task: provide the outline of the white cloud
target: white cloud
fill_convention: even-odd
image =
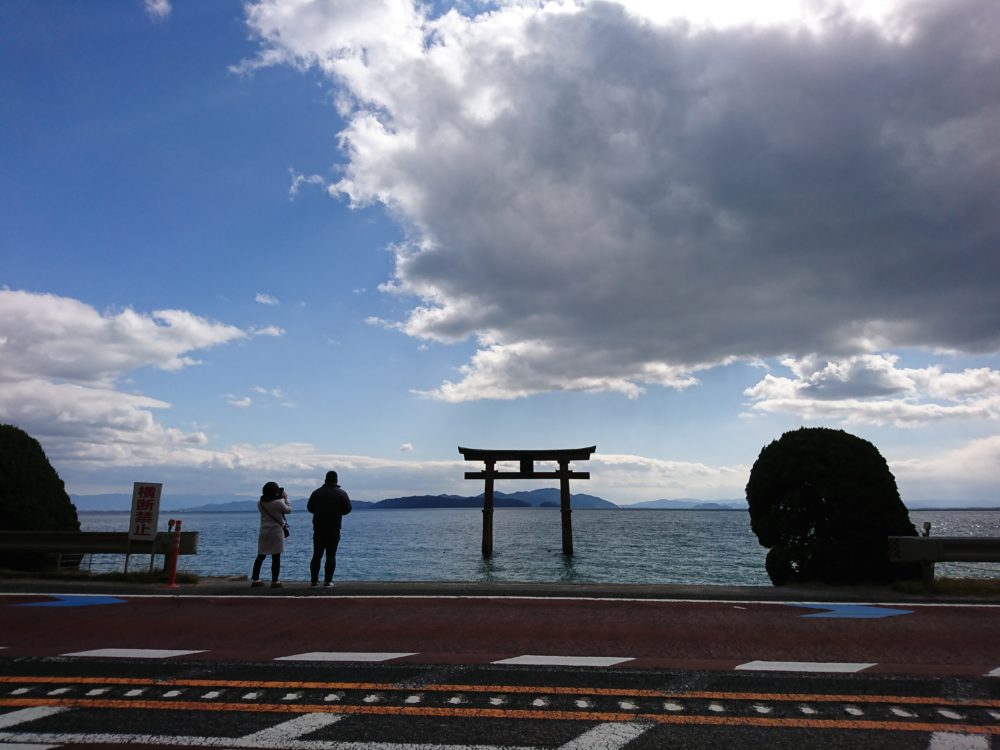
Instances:
[[[145,314],[130,310],[101,313],[84,303],[70,298],[0,288],[0,422],[16,424],[41,441],[51,459],[58,465],[103,467],[103,471],[120,464],[151,464],[202,451],[209,438],[200,430],[189,432],[161,425],[154,414],[171,407],[169,402],[120,389],[128,373],[148,366],[171,372],[197,363],[191,353],[245,338],[247,334],[235,327],[205,319],[184,310],[163,310]]]
[[[269,294],[258,292],[255,297],[256,302],[263,305],[276,306],[280,304],[279,299]]]
[[[252,399],[248,396],[241,397],[231,394],[226,394],[225,398],[228,404],[234,407],[242,409],[248,408],[253,404]]]
[[[699,371],[728,361],[817,354],[824,362],[907,347],[977,352],[1000,350],[1000,310],[996,256],[1000,217],[1000,103],[993,83],[1000,75],[1000,6],[992,0],[768,3],[510,2],[474,17],[454,11],[431,19],[409,2],[294,3],[266,0],[248,7],[248,23],[263,45],[259,58],[243,67],[283,63],[320,69],[336,83],[340,112],[349,121],[340,138],[347,161],[330,192],[356,205],[383,203],[408,231],[408,240],[395,247],[395,272],[382,289],[414,301],[408,316],[389,324],[419,339],[453,343],[473,336],[481,345],[458,379],[426,392],[440,399],[515,398],[546,390],[613,390],[634,398],[649,386],[688,387]]]
[[[399,450],[402,452],[411,452],[415,449],[412,443],[406,442],[401,445]]]
[[[286,331],[280,327],[274,326],[268,326],[260,328],[251,328],[250,332],[252,336],[279,337],[285,335]]]
[[[144,7],[147,14],[153,21],[161,21],[166,19],[172,12],[172,8],[170,0],[144,0]]]
[[[290,169],[289,171],[292,178],[291,184],[289,188],[289,198],[292,199],[296,198],[304,185],[310,185],[323,188],[327,186],[326,180],[321,175],[304,175]]]
[[[850,424],[891,424],[904,427],[948,420],[1000,419],[1000,372],[985,368],[966,369],[960,372],[944,373],[938,365],[925,368],[898,368],[899,356],[882,354],[855,356],[839,360],[825,361],[815,357],[785,359],[782,363],[792,371],[793,377],[782,377],[769,374],[744,393],[752,399],[752,410],[758,412],[795,414],[811,421],[832,419]]]

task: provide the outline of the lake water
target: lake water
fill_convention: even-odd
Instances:
[[[375,581],[523,581],[548,582],[669,583],[708,585],[770,585],[764,566],[766,550],[758,545],[746,511],[606,510],[577,510],[573,512],[574,555],[567,559],[561,552],[561,520],[557,509],[496,509],[494,520],[494,556],[487,562],[481,556],[482,511],[474,509],[360,510],[345,518],[336,576],[338,580]],[[199,554],[181,558],[180,569],[206,576],[248,575],[255,555],[259,519],[256,513],[165,514],[161,514],[160,529],[165,531],[168,517],[182,518],[184,531],[199,531]],[[1000,511],[911,511],[910,518],[919,529],[924,521],[931,521],[933,536],[1000,536]],[[308,580],[308,565],[311,554],[311,515],[294,512],[289,518],[292,531],[282,558],[282,580]],[[127,531],[129,513],[81,513],[81,528],[86,531]],[[938,576],[1000,578],[1000,564],[938,564]],[[93,571],[121,570],[123,561],[121,556],[94,556]],[[144,569],[149,558],[133,558],[130,569]],[[269,574],[269,562],[264,563],[265,579]]]

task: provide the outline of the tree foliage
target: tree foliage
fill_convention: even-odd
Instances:
[[[7,531],[41,530],[46,531],[78,531],[80,527],[76,510],[65,490],[64,483],[49,462],[40,444],[24,431],[12,425],[0,425],[0,530]],[[39,561],[38,555],[0,556],[0,567],[35,567]]]
[[[879,582],[919,576],[916,566],[891,563],[888,558],[888,535],[917,535],[887,464],[874,444],[843,431],[824,428],[803,428],[787,433],[763,448],[751,471],[746,489],[752,528],[762,546],[770,548],[765,567],[775,586],[798,581],[815,581],[836,584]]]

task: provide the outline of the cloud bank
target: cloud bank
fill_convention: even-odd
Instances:
[[[444,343],[474,338],[480,345],[455,382],[445,381],[424,394],[441,400],[508,399],[554,390],[612,390],[634,398],[650,385],[689,388],[701,370],[737,360],[853,361],[904,347],[980,353],[1000,350],[1000,213],[1000,47],[1000,4],[986,0],[768,4],[769,17],[747,4],[735,15],[720,3],[699,3],[700,13],[677,19],[685,5],[636,2],[510,2],[473,16],[452,10],[435,18],[408,1],[309,3],[263,0],[249,6],[246,19],[262,50],[241,68],[279,64],[318,68],[330,77],[344,118],[342,177],[328,189],[356,206],[382,203],[406,229],[408,240],[395,247],[395,274],[381,289],[413,301],[408,316],[388,324],[415,338]],[[776,408],[775,382],[752,394],[760,408]],[[905,422],[913,416],[886,414],[879,419]]]

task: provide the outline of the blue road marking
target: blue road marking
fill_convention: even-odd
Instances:
[[[790,606],[813,609],[826,610],[801,616],[805,618],[833,618],[856,619],[876,619],[908,614],[912,613],[912,610],[897,609],[867,605],[815,603],[795,603]]]
[[[126,600],[108,596],[90,596],[68,595],[51,595],[54,600],[49,601],[26,603],[11,605],[9,606],[28,607],[77,607],[113,604],[126,603]]]

